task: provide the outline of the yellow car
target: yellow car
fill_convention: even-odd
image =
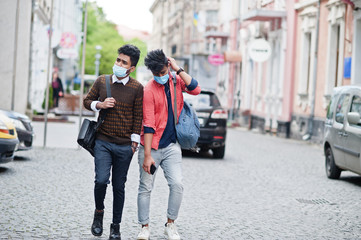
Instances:
[[[12,122],[9,118],[2,114],[0,114],[0,163],[6,163],[12,161],[14,157],[14,153],[18,146],[19,142],[18,138],[17,137],[17,133],[15,127]]]

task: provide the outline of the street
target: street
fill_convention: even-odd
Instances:
[[[343,171],[340,180],[328,180],[324,168],[324,157],[321,146],[257,133],[239,128],[228,130],[225,159],[221,160],[212,159],[208,155],[186,154],[183,158],[184,196],[179,218],[176,222],[181,237],[186,240],[233,239],[361,239],[361,213],[360,209],[361,187],[361,176]],[[38,145],[31,151],[17,153],[14,162],[0,165],[0,239],[107,239],[112,215],[112,192],[109,184],[106,198],[103,236],[99,238],[93,237],[90,232],[94,208],[93,197],[93,160],[90,154],[75,147],[61,148],[48,147],[44,149]],[[126,188],[126,201],[121,225],[122,239],[135,239],[139,229],[137,222],[137,203],[138,172],[137,153],[130,166]],[[165,239],[163,233],[166,216],[168,189],[162,171],[158,171],[151,203],[151,239]],[[69,144],[68,139],[63,140],[58,134],[58,144],[64,143]]]

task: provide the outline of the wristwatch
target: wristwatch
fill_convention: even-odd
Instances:
[[[178,75],[183,71],[185,70],[181,67],[180,67],[178,71],[175,73]]]

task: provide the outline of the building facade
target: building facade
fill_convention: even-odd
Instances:
[[[49,35],[51,0],[33,0],[33,9],[31,41],[31,54],[30,77],[28,104],[31,111],[44,112],[43,104],[46,87],[46,83],[48,82],[53,71],[58,71],[65,91],[72,83],[74,77],[79,72],[78,68],[79,56],[78,56],[82,33],[82,2],[79,0],[70,0],[66,1],[54,0],[52,25],[53,27],[53,34],[51,40],[52,49],[50,63],[51,69],[48,73],[48,57]]]
[[[239,84],[237,86],[240,93],[241,102],[240,107],[241,111],[240,120],[241,124],[247,126],[251,129],[258,129],[262,132],[271,132],[281,136],[289,137],[292,111],[292,100],[294,77],[294,70],[292,63],[295,56],[294,45],[296,33],[294,27],[296,21],[296,17],[293,9],[294,1],[274,0],[259,0],[257,1],[242,1],[241,7],[240,46],[242,54],[241,76]]]
[[[0,2],[0,35],[2,35],[0,61],[0,80],[1,84],[0,105],[0,109],[19,111],[17,112],[25,113],[27,105],[28,88],[29,78],[29,60],[30,44],[31,22],[31,16],[32,6],[31,1],[25,0],[4,0]]]
[[[82,2],[79,0],[70,0],[68,1],[54,0],[53,13],[53,33],[52,38],[51,69],[48,73],[48,54],[51,8],[52,0],[5,0],[0,2],[0,34],[4,36],[1,44],[2,48],[2,53],[0,57],[0,75],[3,91],[0,95],[0,108],[8,110],[14,110],[21,113],[26,113],[27,110],[41,112],[43,111],[42,105],[44,98],[46,88],[46,84],[54,66],[58,69],[60,78],[63,80],[64,89],[66,89],[66,83],[74,77],[78,67],[78,55],[81,37],[82,9]]]
[[[189,72],[197,76],[197,72],[201,72],[215,87],[223,105],[229,109],[229,120],[252,129],[258,129],[262,132],[270,132],[285,137],[322,142],[324,122],[329,101],[334,87],[353,84],[361,84],[361,80],[356,71],[361,68],[361,0],[226,0],[218,2],[195,1],[155,1],[151,10],[154,16],[154,28],[151,47],[160,46],[172,55],[189,60]],[[215,54],[223,55],[223,62],[215,66],[209,64],[205,58]],[[217,14],[217,24],[208,19],[213,14]],[[202,23],[202,16],[205,12],[206,23]],[[211,81],[210,75],[216,76],[215,83]],[[200,61],[203,57],[207,65]],[[208,8],[211,4],[215,8]]]
[[[216,40],[208,35],[217,29],[220,0],[207,0],[203,1],[195,0],[180,1],[172,0],[163,1],[159,0],[155,0],[150,9],[153,15],[153,27],[152,34],[148,43],[149,50],[158,48],[162,48],[168,56],[174,57],[194,78],[198,80],[203,88],[208,88],[215,89],[218,69],[209,63],[208,56],[216,52]]]
[[[360,64],[357,59],[360,54],[360,49],[358,49],[352,36],[358,37],[354,33],[354,19],[355,8],[353,2],[340,0],[318,1],[299,1],[295,6],[298,21],[297,28],[297,36],[298,36],[295,66],[295,78],[294,99],[292,119],[292,137],[306,140],[310,139],[315,142],[322,142],[323,136],[323,127],[328,105],[332,94],[333,88],[344,85],[349,85],[357,82],[357,76],[351,77],[351,64],[352,60],[357,60],[353,64]]]

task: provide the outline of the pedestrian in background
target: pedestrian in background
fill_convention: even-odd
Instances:
[[[120,226],[124,204],[125,194],[125,184],[130,163],[134,153],[138,148],[140,137],[142,122],[143,94],[143,85],[128,75],[134,71],[139,60],[140,52],[136,46],[130,45],[124,45],[118,49],[118,55],[113,67],[113,73],[110,78],[111,97],[107,98],[106,84],[104,75],[100,76],[94,83],[89,92],[84,100],[84,105],[87,110],[100,111],[98,122],[102,114],[106,114],[104,121],[100,126],[97,132],[94,150],[95,154],[94,158],[95,166],[95,185],[94,189],[95,203],[95,210],[93,223],[91,229],[92,234],[96,236],[101,236],[103,231],[104,201],[111,170],[113,191],[113,216],[110,231],[109,239],[121,239],[120,232]]]
[[[58,107],[59,102],[59,98],[62,97],[63,97],[63,87],[62,82],[58,75],[58,72],[56,71],[54,71],[52,75],[52,80],[53,98],[53,103],[55,108]]]
[[[166,56],[161,49],[157,49],[148,53],[145,59],[145,64],[155,77],[147,83],[144,89],[143,116],[143,130],[141,136],[141,144],[138,159],[140,175],[140,180],[138,192],[138,221],[142,226],[141,230],[137,237],[138,240],[143,239],[149,239],[150,234],[149,225],[149,214],[150,200],[156,173],[151,174],[151,166],[162,167],[164,174],[169,186],[167,221],[165,225],[165,233],[169,239],[176,240],[181,239],[174,223],[178,216],[183,194],[182,173],[182,159],[181,148],[176,139],[174,112],[174,93],[173,76],[170,72],[170,67],[176,71],[177,117],[177,122],[184,104],[182,92],[185,91],[190,94],[195,95],[199,94],[201,90],[197,81],[185,72],[183,68],[179,67],[174,59]]]

